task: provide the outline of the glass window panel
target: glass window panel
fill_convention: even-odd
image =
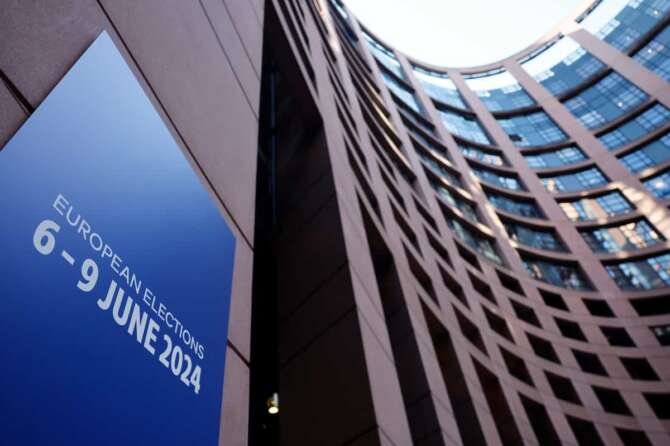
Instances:
[[[665,254],[640,260],[624,262],[605,266],[608,273],[621,289],[626,290],[645,290],[665,287],[670,286],[670,254]]]
[[[588,159],[579,148],[575,146],[571,146],[553,151],[540,153],[535,155],[524,155],[524,157],[530,166],[534,168],[551,168],[569,165]]]
[[[508,118],[497,118],[498,122],[517,147],[540,146],[557,143],[566,140],[567,136],[553,121],[546,113],[539,111],[533,113],[515,116]]]
[[[563,37],[555,43],[549,46],[532,58],[522,63],[523,68],[554,95],[558,96],[578,86],[605,67],[603,63],[584,50],[579,44],[569,37]]]
[[[611,227],[593,229],[581,231],[581,234],[589,246],[596,252],[612,252],[629,251],[648,247],[656,244],[663,240],[662,236],[644,219]]]
[[[647,168],[658,165],[670,159],[670,133],[666,133],[665,135],[631,152],[620,158],[620,161],[633,173],[637,173]]]
[[[598,137],[599,139],[608,150],[614,150],[624,146],[642,137],[670,121],[670,110],[660,104],[656,104],[637,116],[621,124],[614,129]]]
[[[548,177],[541,178],[546,189],[552,192],[572,192],[597,187],[606,184],[607,180],[598,168],[594,167],[576,172]]]
[[[670,9],[670,0],[608,0],[600,3],[582,22],[582,27],[622,51],[627,50],[658,23]]]
[[[462,181],[457,175],[453,173],[442,164],[432,157],[420,152],[418,153],[425,165],[426,165],[436,174],[440,177],[446,180],[448,183],[458,187],[463,187]]]
[[[484,144],[490,144],[489,138],[475,116],[464,115],[447,110],[438,110],[443,123],[449,132],[468,140]]]
[[[330,3],[340,15],[343,19],[348,19],[348,15],[342,4],[337,0],[330,0]]]
[[[670,25],[666,27],[634,55],[634,59],[667,81],[670,81]]]
[[[399,98],[412,109],[418,113],[422,114],[421,108],[419,104],[416,100],[415,96],[413,92],[409,90],[392,76],[381,69],[381,74],[384,81],[388,88]]]
[[[475,75],[464,76],[467,84],[479,97],[485,105],[491,111],[507,111],[530,106],[536,103],[527,93],[510,73],[499,69],[494,72],[482,73],[478,73]]]
[[[643,182],[644,186],[656,197],[660,199],[670,198],[670,171],[666,171],[649,179]]]
[[[516,241],[524,245],[539,249],[554,251],[566,251],[566,247],[553,230],[548,230],[535,228],[509,221],[504,221],[504,225],[507,232],[511,239]]]
[[[481,180],[487,183],[506,189],[518,191],[525,190],[524,185],[520,182],[516,176],[502,174],[491,170],[478,167],[472,167],[472,172]]]
[[[556,263],[545,260],[526,258],[523,261],[527,271],[532,278],[560,287],[581,290],[590,290],[591,286],[586,280],[582,271],[578,266],[568,264]]]
[[[390,71],[400,78],[404,79],[404,74],[400,64],[393,52],[385,47],[368,34],[364,32],[362,33],[370,49],[377,61],[387,68]]]
[[[630,203],[619,191],[614,191],[594,198],[583,198],[578,200],[567,202],[561,202],[560,206],[571,221],[585,221],[605,218],[625,214],[635,209]]]
[[[576,96],[568,100],[564,104],[587,128],[592,129],[599,127],[612,121],[632,110],[647,100],[648,95],[614,71],[592,86],[581,92]]]
[[[497,166],[502,166],[506,164],[502,156],[497,154],[492,153],[473,146],[463,144],[459,144],[459,149],[462,154],[470,158],[476,159],[484,163]]]
[[[414,73],[425,89],[429,96],[437,100],[458,108],[465,109],[469,109],[457,88],[451,79],[445,74],[431,71],[415,66],[413,69]]]
[[[470,220],[476,222],[480,222],[479,216],[474,205],[459,197],[458,194],[452,192],[447,188],[435,181],[432,181],[432,186],[443,200],[448,204],[458,209]]]
[[[479,235],[475,232],[455,219],[447,218],[446,221],[451,230],[456,234],[458,238],[479,253],[498,264],[502,264],[502,260],[498,253],[495,242],[483,236]]]
[[[494,207],[509,213],[531,218],[544,219],[544,216],[538,207],[535,202],[531,201],[518,199],[509,197],[492,192],[486,192],[488,198]]]

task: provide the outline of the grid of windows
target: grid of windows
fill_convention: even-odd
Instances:
[[[469,108],[462,97],[456,86],[446,74],[428,70],[415,66],[413,68],[414,73],[425,89],[429,96],[437,100],[458,108],[465,109]]]
[[[475,116],[464,115],[447,110],[438,110],[442,121],[448,131],[470,141],[486,144],[490,144],[489,138]]]
[[[525,159],[530,166],[534,168],[551,168],[564,166],[576,163],[587,159],[583,152],[576,146],[572,146],[548,152],[545,152],[534,155],[524,155]]]
[[[643,36],[670,10],[670,0],[623,0],[613,1],[604,1],[583,21],[582,26],[589,31],[618,49],[624,51],[630,48]]]
[[[586,280],[583,273],[579,267],[575,265],[551,262],[547,260],[543,260],[531,258],[524,258],[523,262],[527,271],[532,278],[560,287],[579,290],[590,290],[591,286]]]
[[[383,70],[381,70],[381,74],[384,81],[388,88],[399,98],[407,105],[411,108],[418,113],[422,113],[421,108],[415,97],[414,93],[409,90],[396,79],[394,77]]]
[[[458,209],[471,221],[480,222],[479,217],[474,205],[461,198],[442,185],[436,182],[432,182],[433,187],[442,199],[448,204]]]
[[[390,71],[403,80],[405,77],[402,68],[399,62],[392,51],[386,48],[366,33],[362,33],[366,40],[371,51],[375,57],[375,59]]]
[[[644,102],[649,97],[643,91],[617,73],[612,72],[592,86],[581,92],[576,96],[568,100],[564,104],[572,113],[576,117],[589,129],[597,128],[618,118]]]
[[[564,37],[547,47],[537,55],[522,63],[523,68],[554,95],[558,96],[575,88],[604,68],[604,64],[582,48],[578,43],[568,37]]]
[[[507,111],[530,106],[536,103],[519,84],[509,72],[498,69],[493,72],[482,73],[478,73],[474,75],[464,76],[467,85],[473,90],[488,109],[493,112],[498,111]]]
[[[419,155],[424,163],[436,174],[451,184],[458,187],[463,187],[462,181],[457,175],[453,173],[443,165],[436,160],[432,157],[426,154],[418,152]]]
[[[476,159],[484,163],[497,166],[502,166],[506,164],[502,156],[497,154],[492,153],[488,151],[483,150],[473,146],[463,144],[459,144],[459,149],[463,155],[471,158]]]
[[[620,161],[633,173],[637,173],[647,168],[655,166],[664,162],[670,159],[670,132],[659,138],[631,152],[620,158]]]
[[[535,202],[531,201],[518,199],[509,197],[491,192],[487,192],[487,196],[492,205],[499,209],[509,213],[525,217],[541,219],[544,219],[544,215],[538,207]]]
[[[612,253],[617,252],[634,250],[648,247],[656,244],[663,240],[662,236],[645,220],[644,219],[627,223],[617,226],[593,229],[581,231],[581,234],[594,252],[607,252]]]
[[[575,221],[584,221],[600,219],[625,214],[634,210],[633,206],[630,203],[619,191],[615,191],[593,198],[584,198],[574,201],[559,203],[562,209],[570,220]]]
[[[636,53],[633,58],[665,80],[670,82],[670,26],[666,26],[665,29],[656,36],[647,44]]]
[[[493,241],[485,237],[479,235],[455,219],[447,218],[446,222],[450,229],[452,229],[459,239],[460,239],[473,249],[487,258],[499,264],[502,264],[502,260]]]
[[[504,221],[504,226],[510,238],[524,245],[540,249],[554,251],[566,251],[566,247],[553,230],[538,229],[510,221]]]
[[[521,190],[526,190],[522,183],[514,176],[501,174],[494,171],[477,167],[472,167],[472,171],[477,177],[483,181],[496,186],[507,189],[520,191]]]
[[[642,113],[618,126],[614,129],[598,137],[602,144],[609,150],[614,150],[630,143],[642,137],[670,121],[670,110],[660,104],[656,104]]]
[[[593,167],[576,172],[554,176],[544,177],[541,179],[546,189],[552,192],[571,192],[598,187],[607,183],[607,179],[598,168]]]
[[[643,290],[659,288],[670,286],[670,253],[664,254],[640,260],[623,262],[606,266],[606,270],[610,276],[622,290]]]
[[[556,143],[563,141],[567,138],[565,134],[553,121],[546,113],[539,111],[533,113],[506,118],[497,118],[498,122],[517,147],[541,146]]]
[[[666,171],[649,179],[643,182],[644,186],[656,197],[660,199],[670,198],[670,171]]]

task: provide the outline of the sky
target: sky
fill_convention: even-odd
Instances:
[[[548,32],[577,7],[584,4],[584,0],[372,0],[342,0],[367,28],[400,51],[420,61],[447,67],[462,67],[482,65],[497,61],[518,52]]]

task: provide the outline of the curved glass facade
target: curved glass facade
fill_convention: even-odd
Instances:
[[[398,137],[383,153],[383,140],[369,132],[373,150],[366,152],[367,164],[379,168],[385,179],[377,181],[372,168],[369,172],[374,198],[359,201],[389,241],[397,238],[411,255],[389,248],[397,265],[410,264],[408,275],[420,284],[419,300],[433,330],[438,326],[456,340],[448,349],[449,364],[461,364],[460,354],[474,361],[473,385],[481,395],[476,404],[490,404],[485,422],[467,394],[448,395],[464,402],[453,419],[463,444],[487,444],[485,429],[493,444],[633,444],[665,444],[669,434],[637,420],[650,416],[659,427],[669,418],[670,396],[659,370],[670,323],[670,156],[670,0],[600,0],[558,25],[556,34],[507,59],[478,68],[434,68],[384,46],[373,36],[358,36],[371,43],[366,59],[377,87],[386,84],[394,100],[383,105]],[[353,90],[363,105],[368,102],[359,60],[345,55],[346,63],[356,66]],[[408,222],[395,232],[384,208],[387,203]],[[444,332],[434,331],[429,339],[443,347]],[[454,370],[442,368],[446,380],[454,380]],[[500,407],[515,395],[521,403]],[[408,119],[409,108],[417,115]]]

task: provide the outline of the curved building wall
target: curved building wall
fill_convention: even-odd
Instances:
[[[396,305],[386,302],[388,291],[377,257],[392,257],[416,346],[412,354],[393,344],[392,350],[411,434],[415,444],[464,444],[669,444],[670,416],[670,242],[670,84],[670,1],[602,1],[586,5],[540,41],[520,53],[488,66],[458,69],[429,66],[400,53],[363,27],[343,3],[333,0],[312,7],[322,13],[319,25],[330,88],[323,101],[333,99],[339,118],[338,149],[344,151],[368,242],[391,344],[399,329],[392,324]],[[408,396],[420,380],[425,387],[423,397]],[[420,362],[411,373],[405,369],[407,357]],[[435,430],[425,429],[434,418]]]

